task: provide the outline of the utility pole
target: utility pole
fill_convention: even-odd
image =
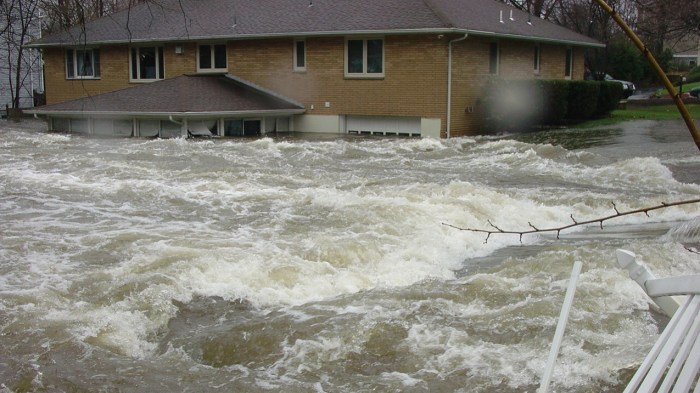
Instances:
[[[646,58],[661,80],[674,101],[691,134],[698,149],[700,150],[700,133],[692,117],[683,102],[682,98],[668,78],[663,70],[647,47],[624,21],[618,13],[603,0],[593,0],[598,4],[608,13],[623,30],[630,39]]]

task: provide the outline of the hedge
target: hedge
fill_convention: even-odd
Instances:
[[[623,88],[622,84],[615,82],[602,81],[600,84],[600,92],[598,96],[597,108],[594,114],[595,117],[603,117],[609,114],[612,110],[616,109],[619,102],[623,96]]]
[[[605,116],[616,107],[622,96],[622,87],[620,83],[600,81],[526,80],[498,80],[490,80],[485,86],[479,103],[482,120],[482,126],[486,132],[502,132],[525,131],[538,126],[552,126],[587,120],[592,118]]]

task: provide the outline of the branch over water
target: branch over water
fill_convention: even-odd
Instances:
[[[577,221],[573,215],[569,215],[573,223],[553,228],[538,228],[529,222],[528,223],[531,229],[522,231],[510,230],[505,230],[500,228],[488,220],[488,224],[494,229],[463,228],[446,223],[442,223],[443,225],[464,231],[483,233],[487,235],[484,243],[487,243],[491,235],[496,234],[512,234],[519,235],[521,244],[524,235],[529,234],[551,232],[556,232],[558,240],[562,231],[574,227],[586,225],[594,223],[599,223],[601,229],[603,229],[603,222],[616,218],[629,215],[643,213],[648,216],[650,211],[671,207],[696,203],[700,203],[700,199],[694,199],[670,203],[663,202],[659,205],[621,212],[617,208],[613,201],[612,204],[615,214],[604,217],[581,221]]]

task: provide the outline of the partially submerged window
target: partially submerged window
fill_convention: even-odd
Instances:
[[[384,77],[384,39],[348,39],[346,42],[346,65],[345,70],[346,76],[355,77]]]
[[[138,125],[138,132],[139,132],[138,136],[143,137],[158,137],[160,130],[160,122],[157,120],[139,120]]]
[[[534,45],[533,64],[533,69],[535,74],[539,74],[540,73],[541,61],[541,51],[539,43]]]
[[[225,72],[227,69],[227,53],[226,44],[206,44],[204,45],[199,45],[198,50],[198,71],[209,72]]]
[[[224,121],[224,136],[244,136],[243,129],[243,119],[228,119]]]
[[[305,40],[294,40],[294,71],[306,71],[306,51]]]
[[[95,79],[100,77],[100,62],[99,49],[66,49],[66,77],[69,79]]]
[[[92,135],[105,136],[118,136],[123,137],[132,136],[133,132],[133,121],[130,119],[93,119],[92,130]]]
[[[84,134],[88,134],[90,130],[90,127],[89,120],[84,118],[79,118],[77,119],[72,119],[70,120],[70,124],[71,132]]]
[[[137,47],[131,49],[131,79],[138,81],[151,81],[160,79],[164,79],[163,47]]]
[[[259,119],[224,119],[224,136],[249,136],[253,137],[261,135],[262,128],[261,126],[262,121]]]
[[[565,78],[567,79],[571,79],[573,74],[573,49],[569,48],[566,49],[565,68]]]
[[[500,59],[499,46],[498,42],[491,42],[489,48],[489,73],[493,75],[499,75],[499,65]]]

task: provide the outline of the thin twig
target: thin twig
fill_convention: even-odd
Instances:
[[[441,224],[460,230],[488,234],[484,243],[487,243],[492,234],[512,234],[519,235],[521,244],[523,235],[537,233],[556,232],[558,240],[562,231],[574,227],[595,223],[599,223],[602,231],[604,222],[611,219],[634,214],[643,213],[649,218],[649,212],[660,209],[670,207],[696,203],[700,203],[700,199],[688,200],[670,203],[663,202],[659,205],[632,210],[630,211],[620,212],[614,202],[612,203],[615,214],[599,218],[583,221],[577,221],[571,213],[570,217],[573,222],[572,224],[551,228],[537,228],[528,221],[528,225],[533,229],[523,231],[509,230],[504,230],[495,225],[489,219],[487,222],[493,229],[464,228],[446,223]]]

